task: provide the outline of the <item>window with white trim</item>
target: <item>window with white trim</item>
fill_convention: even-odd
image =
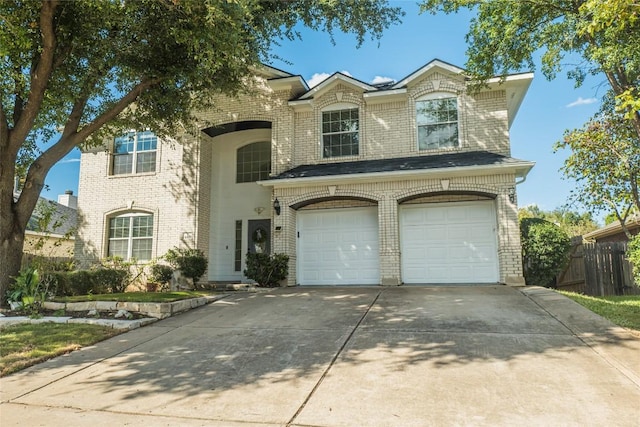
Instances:
[[[236,167],[236,182],[239,183],[253,182],[268,179],[271,172],[271,142],[256,142],[241,147],[237,150]]]
[[[447,95],[431,99],[418,100],[416,103],[416,112],[418,132],[418,146],[419,150],[424,150],[459,147],[458,122],[458,106],[456,97],[451,97]]]
[[[348,108],[350,109],[331,110],[322,112],[322,132],[323,158],[328,158],[344,156],[357,156],[359,153],[359,113],[358,108]]]
[[[113,175],[142,173],[149,172],[155,172],[156,168],[156,161],[157,139],[156,135],[149,131],[141,132],[130,132],[114,139],[112,171]]]
[[[153,215],[145,213],[132,213],[113,217],[109,219],[108,245],[108,257],[117,256],[127,260],[133,259],[146,261],[152,259],[153,231]]]

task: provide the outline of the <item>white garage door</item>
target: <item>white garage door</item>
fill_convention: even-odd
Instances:
[[[353,209],[337,209],[302,211],[297,213],[298,231],[298,247],[297,251],[298,267],[297,278],[300,285],[376,285],[380,283],[379,276],[378,224],[376,208],[355,208]]]
[[[464,283],[496,283],[499,279],[497,250],[496,219],[493,201],[408,205],[401,207],[402,282],[409,284]]]

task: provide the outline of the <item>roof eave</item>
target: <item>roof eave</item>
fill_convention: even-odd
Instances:
[[[333,84],[338,80],[350,85],[358,88],[364,91],[374,91],[379,90],[374,86],[372,86],[351,77],[344,75],[340,73],[334,73],[333,75],[327,78],[319,84],[314,87],[301,96],[298,100],[304,100],[312,98],[325,91]]]
[[[464,73],[463,69],[451,64],[445,62],[438,59],[434,59],[419,69],[415,71],[409,75],[392,86],[392,89],[396,89],[404,87],[420,77],[434,68],[438,68],[442,70],[446,71],[455,75],[460,75]]]
[[[595,230],[584,235],[583,238],[587,240],[592,240],[617,234],[623,232],[622,226],[619,221],[617,221],[597,230]],[[640,226],[640,217],[634,217],[626,220],[626,226],[631,227]]]
[[[327,184],[334,184],[339,182],[347,183],[392,181],[431,178],[465,176],[494,175],[497,173],[514,173],[517,178],[524,178],[535,164],[534,162],[521,161],[521,162],[498,165],[490,165],[468,166],[425,169],[351,174],[330,175],[313,177],[287,178],[258,181],[257,184],[267,187],[281,188],[292,187],[296,187]]]

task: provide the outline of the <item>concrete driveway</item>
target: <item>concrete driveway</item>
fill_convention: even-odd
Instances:
[[[235,294],[210,305],[119,336],[0,380],[1,390],[0,423],[3,427],[19,425],[255,426],[391,426],[602,425],[637,426],[640,419],[640,340],[561,296],[542,288],[517,289],[501,286],[453,287],[348,288],[291,288],[251,294]]]

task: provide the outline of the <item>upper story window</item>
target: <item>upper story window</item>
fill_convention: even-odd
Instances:
[[[115,138],[112,171],[112,175],[141,173],[150,172],[155,172],[156,164],[157,137],[150,131],[142,132],[130,132],[122,136]]]
[[[239,183],[253,182],[261,180],[268,179],[271,171],[271,146],[270,142],[257,142],[242,147],[237,150],[236,169],[236,182]]]
[[[343,156],[354,156],[359,154],[359,113],[358,108],[345,109],[326,111],[322,111],[322,131],[323,157],[327,158]]]
[[[135,213],[122,215],[110,218],[109,222],[108,245],[108,256],[117,256],[127,260],[133,259],[146,261],[152,259],[153,229],[153,215],[144,213]]]
[[[459,147],[458,124],[458,106],[456,97],[439,97],[436,99],[427,99],[416,101],[416,108],[418,132],[418,149],[423,150]]]

